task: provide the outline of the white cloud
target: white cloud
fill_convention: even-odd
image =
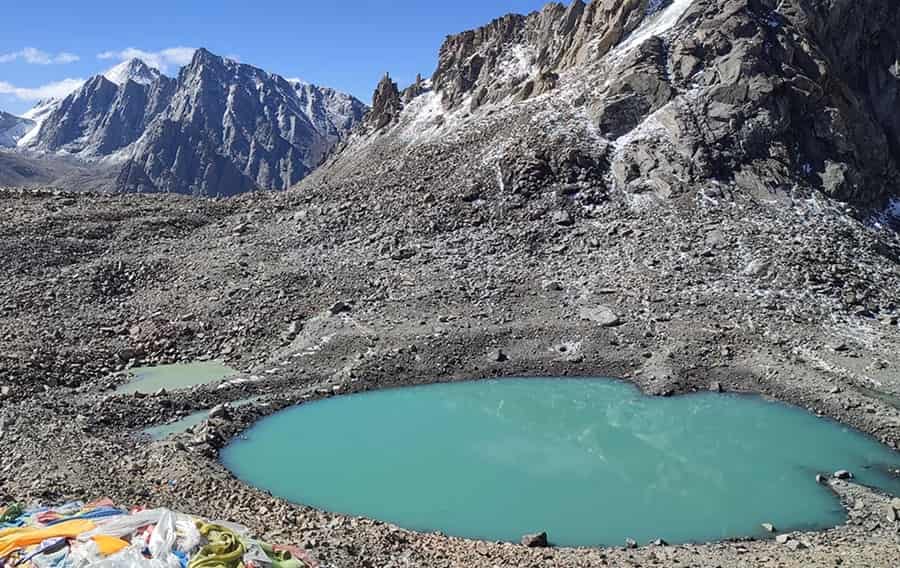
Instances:
[[[27,101],[34,101],[51,98],[63,98],[84,84],[84,79],[68,78],[59,81],[33,88],[18,87],[6,82],[0,81],[0,94],[6,94],[11,95],[20,100]]]
[[[54,54],[50,53],[31,47],[26,47],[19,51],[0,54],[0,63],[7,63],[22,60],[30,64],[48,65],[55,64],[65,64],[75,62],[81,59],[77,55],[67,52],[61,52]]]
[[[175,66],[180,67],[189,64],[197,48],[179,46],[152,52],[134,48],[129,48],[119,51],[108,51],[98,54],[97,57],[104,60],[111,59],[121,61],[126,61],[135,58],[141,59],[148,65],[157,69],[161,72],[168,73],[170,66]]]

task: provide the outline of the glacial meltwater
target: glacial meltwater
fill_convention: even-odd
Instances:
[[[411,529],[479,539],[518,541],[522,534],[547,531],[552,544],[572,546],[621,545],[630,537],[643,544],[659,537],[669,542],[703,541],[765,535],[760,523],[772,523],[780,530],[831,528],[846,521],[845,513],[834,493],[814,480],[817,473],[852,470],[858,482],[900,495],[900,479],[887,471],[900,465],[900,455],[861,433],[793,407],[756,397],[707,393],[669,398],[646,397],[626,382],[596,379],[506,379],[424,386],[337,397],[298,406],[262,420],[224,450],[221,459],[240,479],[287,499],[326,510],[384,520]]]
[[[205,409],[193,412],[175,421],[168,423],[146,428],[143,432],[155,440],[162,440],[172,435],[182,433],[208,419],[209,415],[210,409]],[[256,396],[229,403],[232,408],[239,408],[259,400],[262,396]]]
[[[184,389],[221,380],[236,373],[236,371],[216,361],[163,365],[153,367],[135,367],[128,371],[134,378],[116,389],[116,394],[131,394],[137,392],[148,394],[156,392],[161,389],[172,390]]]

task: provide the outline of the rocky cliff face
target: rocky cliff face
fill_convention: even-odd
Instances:
[[[432,79],[436,89],[442,92],[442,102],[446,108],[453,108],[465,102],[473,109],[487,102],[495,102],[510,97],[523,99],[555,88],[559,72],[577,65],[582,65],[602,57],[627,34],[636,28],[647,17],[652,16],[663,4],[658,0],[612,0],[596,1],[586,4],[580,0],[576,0],[567,7],[558,3],[550,3],[542,10],[529,16],[509,15],[491,22],[488,26],[450,37],[441,48],[437,68]]]
[[[490,185],[500,178],[492,170],[509,171],[510,154],[499,149],[526,146],[543,154],[571,153],[572,136],[590,157],[596,187],[663,199],[692,192],[706,183],[724,184],[757,194],[813,190],[862,208],[880,207],[898,191],[900,64],[900,13],[887,0],[594,0],[588,3],[576,0],[569,5],[553,4],[527,16],[508,15],[480,28],[448,38],[441,49],[430,89],[399,99],[384,81],[376,93],[377,129],[393,123],[394,141],[406,145],[411,138],[439,143],[467,130],[481,131],[481,185]],[[368,143],[361,137],[345,163],[358,162],[360,153],[375,152],[387,142]],[[528,129],[488,128],[501,113],[510,125],[530,116]],[[568,127],[565,144],[553,137]]]
[[[367,107],[349,95],[301,82],[293,82],[251,66],[239,64],[201,49],[176,80],[166,77],[137,60],[124,63],[88,81],[83,87],[55,105],[24,146],[29,151],[67,154],[81,158],[122,164],[114,188],[120,191],[188,193],[202,195],[229,195],[257,189],[283,189],[302,179],[322,158],[363,116]]]
[[[361,101],[350,95],[325,87],[320,87],[306,82],[294,80],[290,82],[294,87],[302,112],[313,124],[318,132],[322,134],[332,143],[344,139],[356,124],[362,121],[368,109]]]

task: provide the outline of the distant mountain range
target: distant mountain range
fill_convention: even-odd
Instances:
[[[367,106],[350,95],[297,80],[289,79],[198,49],[191,63],[182,69],[177,79],[167,77],[138,59],[132,59],[88,80],[83,86],[62,100],[43,101],[23,117],[0,113],[0,146],[43,163],[62,157],[96,165],[108,177],[107,188],[114,191],[167,192],[214,196],[225,196],[253,190],[282,190],[304,178],[338,142],[344,139],[367,112]],[[35,179],[46,184],[46,174]]]

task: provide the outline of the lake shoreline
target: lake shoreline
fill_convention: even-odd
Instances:
[[[468,341],[455,344],[456,348],[481,353],[470,358],[471,367],[446,376],[428,375],[412,368],[402,372],[374,371],[362,377],[347,375],[340,377],[320,372],[334,365],[329,356],[305,358],[299,369],[279,368],[278,373],[264,374],[274,366],[262,365],[255,372],[241,374],[224,389],[212,384],[189,390],[143,395],[98,394],[96,385],[76,394],[72,402],[102,403],[111,419],[88,435],[95,444],[114,445],[120,452],[119,464],[105,472],[84,471],[89,478],[69,477],[70,489],[57,495],[86,497],[107,493],[124,503],[165,505],[242,522],[266,535],[285,535],[306,547],[323,562],[352,557],[362,549],[387,561],[399,545],[435,562],[442,558],[468,563],[518,558],[568,567],[592,559],[665,558],[669,561],[701,557],[735,566],[759,553],[785,562],[833,558],[850,552],[863,559],[873,552],[872,538],[886,546],[897,533],[885,517],[890,498],[851,482],[829,479],[828,484],[850,513],[848,523],[829,530],[791,533],[792,547],[807,547],[801,551],[772,540],[751,539],[670,546],[647,546],[634,550],[618,548],[530,550],[514,544],[482,542],[404,530],[382,522],[327,513],[276,499],[235,479],[217,460],[217,451],[259,419],[296,404],[370,390],[488,378],[547,376],[573,377],[620,376],[649,396],[680,396],[711,391],[757,394],[801,407],[811,405],[817,382],[813,376],[806,377],[809,390],[779,388],[776,382],[756,391],[748,387],[748,374],[720,368],[697,370],[661,387],[658,378],[632,373],[640,354],[621,349],[604,362],[586,362],[584,341],[574,359],[558,352],[527,350],[533,355],[524,361],[512,348],[501,356],[481,342]],[[139,428],[167,421],[164,417],[211,407],[250,396],[260,396],[256,403],[231,410],[186,432],[158,442],[148,442]],[[819,405],[823,415],[873,436],[883,435],[885,424],[890,425],[890,409],[876,414],[861,409]],[[41,495],[41,486],[21,487],[15,495]],[[428,356],[424,348],[407,349],[406,357]],[[542,331],[534,330],[537,341],[546,341]],[[38,459],[54,460],[52,451]],[[267,514],[247,514],[265,509]]]

